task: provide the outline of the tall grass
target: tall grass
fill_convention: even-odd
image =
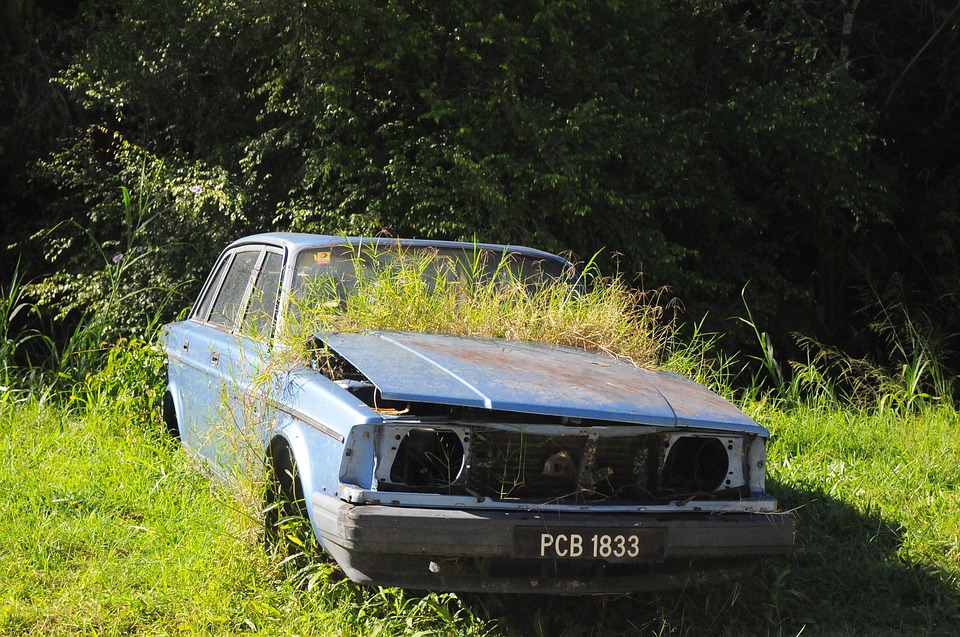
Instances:
[[[299,343],[316,331],[404,330],[535,341],[602,351],[641,366],[659,362],[671,331],[657,293],[630,288],[620,277],[603,277],[593,263],[588,263],[579,276],[550,282],[521,278],[511,270],[509,256],[503,256],[491,274],[485,272],[479,249],[467,265],[468,271],[457,276],[436,275],[437,265],[434,256],[400,248],[389,266],[370,271],[369,264],[376,261],[376,254],[359,247],[351,287],[344,293],[335,278],[312,279],[309,290],[299,300],[294,315],[296,319],[290,338]]]
[[[44,380],[39,363],[54,351],[54,345],[51,339],[39,330],[40,313],[35,304],[28,300],[26,293],[26,287],[18,264],[14,269],[10,283],[6,286],[0,286],[0,402],[5,402],[24,392],[29,388],[40,386]]]
[[[746,403],[748,412],[771,429],[768,464],[769,486],[798,519],[798,543],[792,556],[763,563],[753,577],[742,583],[654,595],[576,598],[446,594],[359,587],[344,581],[334,566],[321,558],[305,565],[265,549],[254,499],[204,475],[164,432],[156,403],[162,380],[159,353],[153,345],[133,341],[113,350],[103,371],[88,378],[64,404],[34,399],[0,405],[0,583],[0,635],[385,635],[488,635],[492,637],[672,635],[953,635],[960,619],[960,501],[956,496],[960,475],[955,459],[960,453],[960,417],[948,407],[926,407],[906,416],[826,406],[773,408],[769,402]]]
[[[906,301],[907,297],[901,278],[895,277],[883,292],[873,291],[875,301],[873,305],[874,319],[870,327],[886,343],[890,361],[895,367],[894,380],[894,391],[881,391],[881,400],[902,408],[911,409],[917,401],[928,401],[949,400],[953,394],[957,378],[956,374],[947,369],[943,362],[950,353],[946,347],[949,336],[942,333],[935,321],[920,307],[911,308]]]
[[[745,316],[738,319],[753,330],[757,354],[748,354],[747,358],[759,364],[759,371],[754,372],[747,384],[746,395],[765,398],[787,408],[799,404],[829,406],[844,404],[856,409],[880,413],[891,411],[897,414],[905,414],[937,404],[944,404],[954,408],[957,377],[943,362],[950,353],[945,346],[947,339],[921,310],[911,310],[904,299],[904,293],[895,283],[883,295],[874,292],[876,300],[872,307],[875,317],[868,326],[887,346],[887,351],[877,357],[855,356],[805,335],[794,334],[795,342],[805,354],[805,360],[788,362],[785,370],[775,350],[772,338],[757,326],[744,296]]]
[[[66,406],[36,400],[0,404],[0,583],[0,635],[260,634],[401,635],[481,635],[485,625],[449,594],[412,595],[398,589],[360,589],[338,578],[330,565],[322,561],[311,566],[308,590],[303,572],[263,548],[260,523],[248,497],[223,484],[210,481],[163,431],[155,399],[162,387],[156,372],[161,359],[154,346],[135,342],[114,350],[104,370],[76,388]]]

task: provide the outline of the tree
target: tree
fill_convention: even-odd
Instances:
[[[308,4],[277,0],[249,4],[220,0],[203,3],[90,0],[79,25],[86,43],[60,78],[79,114],[73,135],[43,166],[63,194],[49,220],[71,219],[43,236],[47,252],[67,273],[102,272],[131,227],[119,190],[128,187],[133,201],[151,201],[145,243],[152,256],[136,286],[165,288],[187,274],[197,278],[226,241],[249,230],[285,229],[516,242],[588,256],[600,250],[629,277],[643,271],[646,285],[671,285],[696,318],[709,308],[719,318],[738,312],[740,288],[749,280],[756,320],[785,329],[815,325],[824,298],[836,299],[848,287],[859,238],[887,217],[888,204],[867,131],[874,115],[863,102],[863,86],[836,57],[821,54],[820,33],[795,3],[688,0],[681,2],[387,2],[331,0]],[[51,297],[67,307],[90,282],[81,277],[47,287]],[[831,303],[819,320],[830,323]]]

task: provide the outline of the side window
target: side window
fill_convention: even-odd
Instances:
[[[268,251],[261,267],[254,286],[244,319],[244,332],[256,336],[269,336],[273,326],[273,322],[276,310],[281,274],[282,254]]]
[[[232,255],[227,255],[220,261],[214,274],[210,277],[201,297],[193,310],[192,318],[204,321],[206,320],[223,278],[232,259]]]
[[[225,277],[213,305],[209,318],[209,322],[233,330],[239,325],[239,315],[256,265],[262,252],[258,249],[237,252]]]

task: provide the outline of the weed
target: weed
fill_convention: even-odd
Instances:
[[[5,402],[22,393],[24,387],[40,387],[45,380],[39,364],[53,349],[53,341],[31,324],[38,322],[40,317],[37,306],[25,299],[25,285],[18,265],[14,270],[9,287],[0,287],[0,401]]]
[[[108,349],[101,368],[74,385],[70,390],[69,401],[84,413],[105,410],[114,418],[124,418],[145,426],[157,422],[161,419],[165,359],[159,343],[154,340],[122,339]]]
[[[732,394],[732,369],[735,363],[735,357],[725,355],[719,348],[720,334],[703,332],[705,318],[692,324],[692,329],[688,334],[682,325],[672,327],[668,326],[664,331],[666,338],[660,361],[664,367],[729,396]]]
[[[887,365],[864,357],[855,357],[808,336],[795,335],[796,342],[807,355],[804,362],[790,361],[790,375],[785,374],[776,356],[770,336],[756,325],[744,295],[744,305],[748,317],[737,317],[752,329],[761,354],[748,357],[760,363],[765,375],[754,374],[748,394],[757,395],[767,383],[772,383],[770,394],[790,406],[802,402],[828,406],[839,400],[859,408],[871,408],[880,411],[892,410],[898,413],[910,412],[927,405],[952,398],[956,377],[940,362],[947,354],[943,346],[946,339],[939,336],[922,311],[912,312],[908,307],[896,280],[884,295],[875,292],[875,318],[870,327],[888,344]]]
[[[746,299],[746,285],[740,291],[747,317],[736,317],[743,323],[750,327],[753,332],[760,350],[760,355],[751,355],[747,357],[760,363],[762,368],[766,373],[766,381],[773,383],[773,391],[781,396],[785,396],[788,385],[782,368],[775,355],[773,343],[770,335],[758,328]],[[754,375],[752,380],[751,387],[757,389],[765,384],[759,375]]]
[[[933,323],[922,309],[909,309],[901,279],[894,278],[883,293],[873,290],[875,318],[870,327],[887,343],[889,355],[896,371],[890,375],[891,386],[884,387],[880,399],[881,406],[889,406],[902,409],[911,410],[919,403],[952,398],[956,376],[951,374],[941,362],[948,354],[944,348],[946,337],[938,333]]]

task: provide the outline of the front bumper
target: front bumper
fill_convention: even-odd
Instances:
[[[759,558],[789,553],[794,541],[794,521],[790,515],[737,513],[721,514],[570,513],[432,509],[350,504],[314,493],[312,511],[314,526],[324,548],[333,556],[350,579],[359,583],[433,590],[567,594],[617,593],[678,588],[694,584],[740,579],[748,575]],[[626,561],[591,557],[582,553],[578,558],[530,557],[528,552],[519,555],[518,528],[565,534],[569,546],[569,536],[601,529],[613,536],[624,534],[653,539],[653,547],[638,560]]]

